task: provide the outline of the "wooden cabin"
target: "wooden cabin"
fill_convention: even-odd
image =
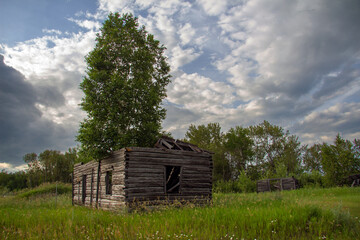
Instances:
[[[149,148],[131,147],[122,149],[113,153],[108,157],[99,161],[92,161],[84,164],[80,163],[74,166],[73,185],[73,204],[112,210],[130,207],[139,204],[154,205],[162,202],[185,201],[190,201],[200,203],[206,203],[212,199],[212,154],[206,151],[195,147],[194,145],[186,144],[180,141],[166,141],[166,139],[158,140],[157,148]],[[189,149],[184,150],[185,147]]]
[[[285,190],[289,190],[298,189],[299,187],[299,183],[297,179],[293,177],[289,177],[291,178],[277,178],[261,180],[257,181],[257,192],[261,192],[274,191],[278,190],[280,191]]]

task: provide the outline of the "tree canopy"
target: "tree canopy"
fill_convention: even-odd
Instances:
[[[296,135],[292,135],[279,126],[273,125],[267,121],[263,121],[257,125],[246,127],[237,126],[229,129],[226,133],[222,133],[220,124],[216,123],[212,123],[196,126],[191,124],[185,135],[185,141],[195,144],[202,148],[209,150],[213,152],[214,168],[213,176],[215,182],[219,182],[231,180],[241,184],[236,188],[245,189],[250,180],[257,180],[267,178],[278,178],[295,176],[301,180],[303,184],[328,186],[332,186],[344,184],[347,176],[360,173],[360,142],[358,138],[352,142],[344,139],[337,135],[333,144],[329,144],[325,143],[321,144],[316,143],[312,146],[302,145]]]
[[[343,139],[339,134],[335,137],[334,144],[328,144],[324,143],[321,148],[321,162],[325,175],[325,183],[330,186],[338,185],[344,183],[346,177],[353,174],[358,174],[360,171],[360,159],[357,155],[359,139],[355,139],[353,143],[351,141]]]
[[[214,153],[213,157],[214,167],[213,177],[215,181],[220,180],[230,180],[231,176],[230,166],[228,161],[226,161],[225,150],[223,146],[224,144],[224,135],[221,131],[220,123],[210,123],[206,125],[198,125],[200,126],[191,125],[185,135],[185,140],[200,147],[201,148],[206,149]]]
[[[278,178],[294,176],[299,180],[301,185],[307,187],[327,187],[351,184],[348,175],[360,174],[360,139],[352,141],[344,139],[338,134],[332,143],[316,143],[311,146],[301,144],[298,138],[282,128],[265,121],[259,124],[248,127],[236,126],[223,133],[219,123],[210,123],[206,125],[190,125],[184,140],[197,145],[201,148],[207,149],[213,153],[213,169],[214,191],[229,192],[250,192],[256,189],[256,180],[271,178]],[[40,154],[32,153],[26,154],[23,159],[28,165],[28,169],[23,172],[9,173],[1,170],[0,177],[0,193],[22,188],[37,186],[42,183],[56,181],[71,182],[70,176],[74,163],[85,160],[79,159],[76,148],[70,149],[64,153],[54,150],[46,150]]]
[[[140,146],[144,147],[153,146],[161,130],[161,122],[165,117],[166,112],[161,104],[166,95],[166,86],[170,82],[169,67],[163,54],[165,47],[150,34],[146,31],[144,26],[139,27],[137,18],[130,14],[111,13],[103,24],[101,30],[96,39],[96,45],[86,58],[87,66],[87,74],[80,86],[86,96],[82,99],[81,108],[87,112],[87,118],[81,123],[77,139],[81,144],[81,153],[91,159],[98,159],[105,156],[110,152],[126,146]]]

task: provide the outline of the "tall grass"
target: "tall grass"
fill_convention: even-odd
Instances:
[[[360,224],[347,206],[353,201],[360,202],[360,189],[340,188],[331,189],[303,189],[294,191],[256,194],[215,194],[212,204],[201,208],[191,204],[180,208],[170,207],[162,210],[146,211],[137,211],[130,213],[116,213],[76,206],[71,206],[71,194],[64,194],[58,197],[56,207],[54,196],[50,195],[30,198],[9,197],[0,199],[0,239],[356,239],[360,233]]]

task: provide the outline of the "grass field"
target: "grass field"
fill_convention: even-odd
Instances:
[[[0,198],[0,239],[309,239],[358,239],[360,234],[360,188],[302,189],[293,191],[257,194],[215,194],[212,205],[204,207],[197,207],[190,204],[181,208],[168,206],[165,210],[141,211],[129,213],[120,212],[116,213],[82,207],[71,207],[71,195],[64,189],[63,194],[56,197],[46,192],[53,191],[53,187],[47,186],[49,190],[32,190],[31,194],[23,192],[15,196]]]

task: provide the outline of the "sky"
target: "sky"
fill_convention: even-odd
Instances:
[[[183,138],[190,124],[198,125],[218,121],[225,133],[230,127],[256,125],[266,120],[285,129],[298,136],[302,144],[332,142],[337,133],[349,140],[360,137],[360,0],[271,0],[188,0],[51,0],[0,0],[0,168],[9,171],[21,170],[25,167],[22,157],[29,152],[39,153],[47,149],[64,151],[79,144],[75,140],[79,124],[87,115],[79,107],[83,94],[79,87],[85,74],[86,66],[84,58],[94,47],[96,35],[109,12],[131,13],[138,17],[140,24],[167,48],[165,53],[171,68],[172,81],[167,88],[167,98],[162,102],[168,113],[163,123],[164,130],[171,132],[175,138]]]

